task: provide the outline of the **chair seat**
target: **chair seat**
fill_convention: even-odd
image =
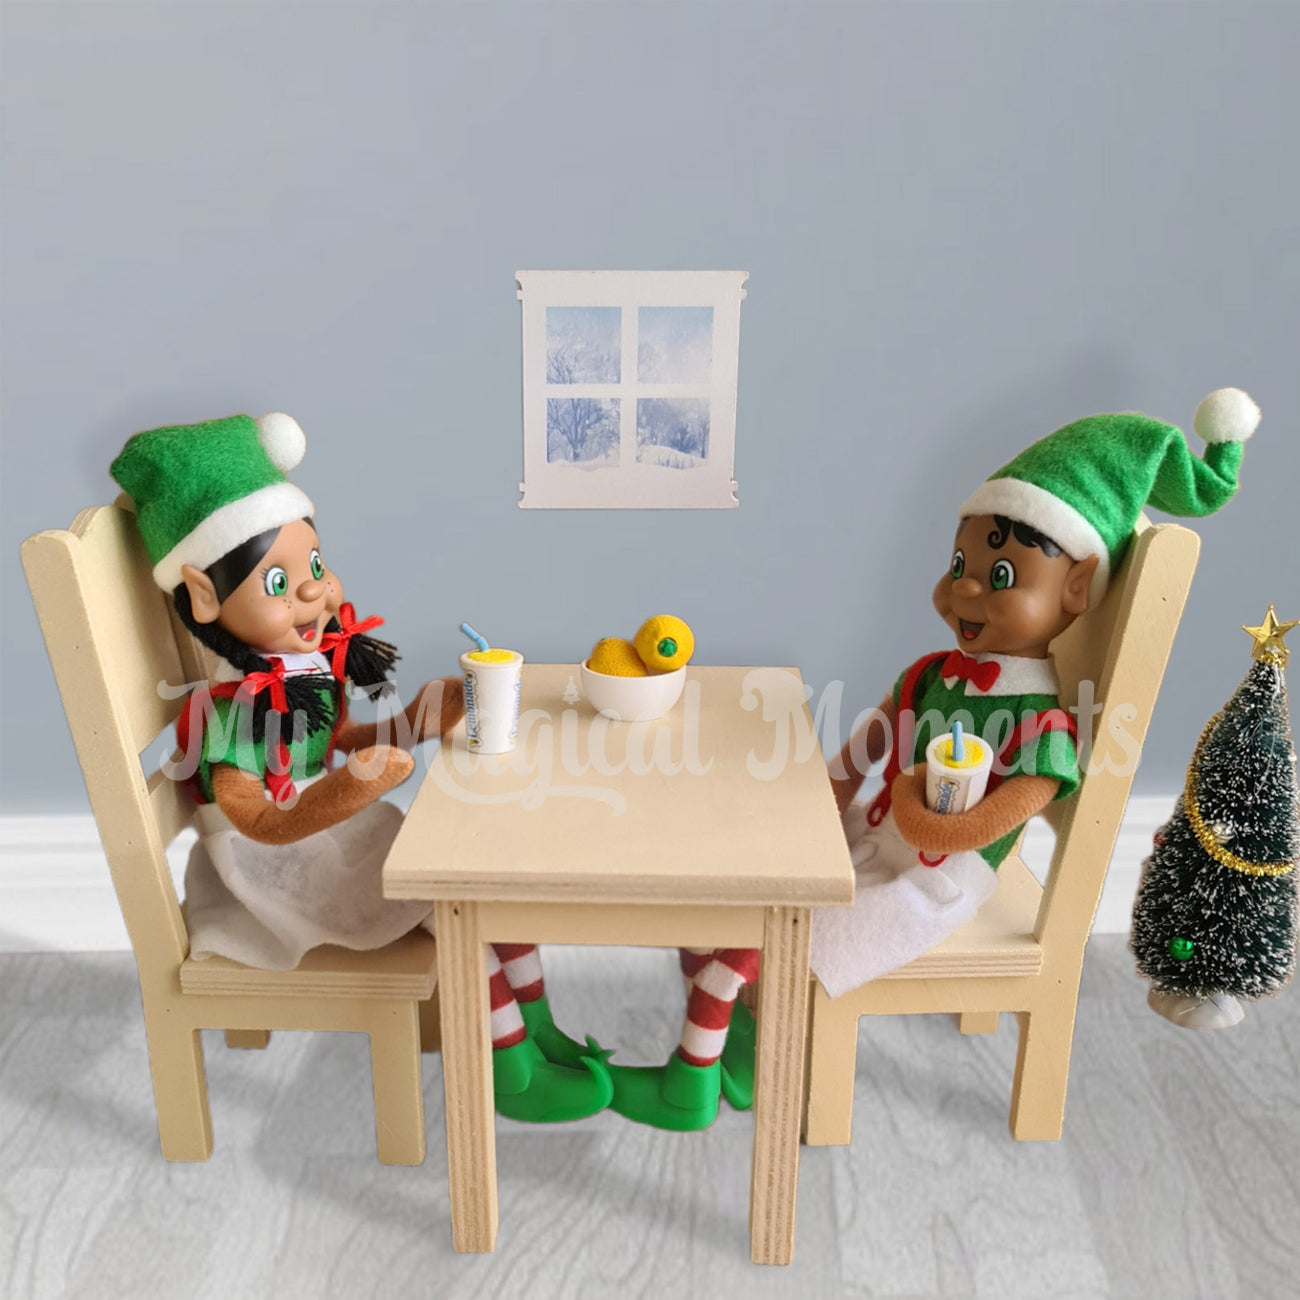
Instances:
[[[198,960],[187,957],[180,966],[180,983],[185,995],[262,995],[313,998],[318,997],[408,999],[422,1001],[432,996],[436,982],[436,943],[432,935],[417,929],[379,950],[359,951],[327,945],[309,951],[293,971],[265,971],[216,956]]]
[[[1043,968],[1043,951],[1033,934],[1043,890],[1022,860],[1013,853],[998,869],[998,890],[973,919],[927,953],[907,965],[880,978],[884,980],[1036,976]]]

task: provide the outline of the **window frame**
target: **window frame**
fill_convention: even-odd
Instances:
[[[632,272],[628,271],[520,271],[516,273],[517,295],[522,304],[524,472],[519,503],[520,508],[587,509],[735,508],[738,504],[734,467],[740,309],[749,273],[741,271]],[[620,377],[618,383],[547,384],[546,310],[551,307],[620,307]],[[711,374],[708,383],[669,384],[641,382],[638,373],[639,309],[643,307],[710,307],[713,312]],[[709,402],[708,455],[703,464],[684,470],[637,462],[636,430],[638,398],[701,398]],[[593,467],[548,460],[547,400],[569,397],[618,398],[620,427],[619,464]]]

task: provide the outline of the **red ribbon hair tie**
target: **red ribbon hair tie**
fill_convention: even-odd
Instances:
[[[288,713],[287,699],[284,684],[286,674],[282,660],[275,658],[270,658],[270,671],[247,674],[240,683],[235,694],[244,694],[252,701],[263,690],[270,690],[271,708],[283,715]]]
[[[270,691],[271,708],[286,718],[289,711],[284,683],[286,675],[282,659],[271,657],[269,671],[249,673],[239,682],[223,682],[210,687],[210,698],[234,699],[243,694],[250,702],[265,689]],[[272,770],[271,764],[267,761],[264,776],[265,783],[278,805],[296,794],[291,775],[291,755],[287,744],[281,735],[276,752],[278,770]]]
[[[322,637],[321,647],[323,651],[331,654],[331,670],[335,678],[342,681],[344,677],[348,643],[354,635],[366,633],[382,625],[384,621],[381,617],[371,616],[360,622],[355,622],[355,608],[351,602],[343,602],[340,607],[337,615],[341,630],[335,632],[326,632]]]

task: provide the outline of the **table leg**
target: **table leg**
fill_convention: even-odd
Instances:
[[[810,929],[809,908],[781,907],[766,910],[759,999],[755,1101],[755,1125],[750,1202],[751,1258],[754,1263],[790,1264],[793,1254],[808,1009]]]
[[[494,1249],[498,1223],[498,1209],[488,981],[476,903],[459,901],[435,903],[435,912],[442,1047],[453,1246],[457,1252],[486,1252]]]

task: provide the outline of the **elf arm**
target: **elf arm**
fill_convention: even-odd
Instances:
[[[429,739],[447,734],[464,716],[465,711],[463,678],[447,677],[429,682],[418,691],[415,699],[403,710],[404,723],[391,718],[376,722],[363,723],[346,719],[340,727],[335,740],[336,747],[345,752],[373,747],[393,739],[400,745],[413,745]]]
[[[348,819],[408,777],[415,767],[413,757],[396,747],[359,749],[354,757],[367,769],[376,765],[379,771],[357,775],[350,764],[332,771],[299,792],[293,807],[282,807],[267,799],[262,780],[230,764],[222,763],[213,765],[211,779],[214,799],[236,830],[254,841],[276,845],[292,843]]]
[[[865,767],[874,766],[887,756],[897,724],[898,708],[891,693],[883,700],[871,718],[845,743],[838,756],[830,765],[830,779],[838,810],[842,815],[861,786],[866,774],[854,761],[855,754],[866,758]]]
[[[927,854],[938,855],[977,850],[994,843],[1041,811],[1054,797],[1061,783],[1056,777],[1033,775],[1010,776],[971,810],[957,814],[942,814],[931,811],[925,803],[925,770],[902,772],[892,783],[891,804],[898,829],[907,842]]]

